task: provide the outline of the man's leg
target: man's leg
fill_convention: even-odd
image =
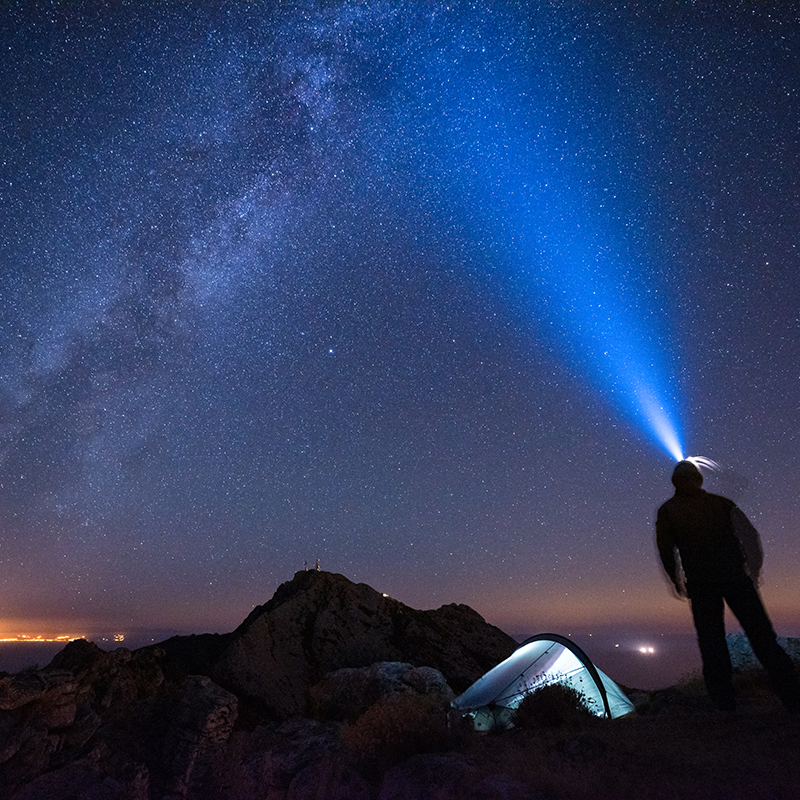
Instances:
[[[750,578],[737,582],[725,590],[725,600],[740,623],[752,647],[754,653],[769,675],[772,687],[787,709],[794,713],[800,713],[800,687],[793,663],[790,658],[777,642],[776,634],[758,593]]]
[[[732,669],[730,657],[725,638],[724,617],[724,600],[718,592],[705,589],[691,588],[691,606],[703,667],[703,675],[708,694],[715,706],[721,710],[730,711],[735,710],[735,700],[732,682]]]

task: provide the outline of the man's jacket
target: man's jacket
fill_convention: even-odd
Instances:
[[[682,568],[688,590],[694,585],[722,583],[749,575],[756,580],[762,565],[763,557],[757,532],[733,501],[698,488],[681,488],[659,508],[656,521],[656,539],[660,557],[666,573],[677,587],[680,583]]]

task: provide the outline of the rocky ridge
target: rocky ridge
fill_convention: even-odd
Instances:
[[[304,797],[377,797],[376,790],[355,768],[336,758],[342,720],[353,720],[382,698],[411,694],[445,703],[516,649],[516,642],[464,604],[421,612],[340,575],[315,571],[298,573],[231,633],[181,637],[135,651],[120,648],[109,653],[84,640],[69,643],[45,669],[0,676],[0,796],[15,800],[81,797],[103,800],[201,800],[219,795],[223,775],[238,785],[238,795],[297,800]],[[254,795],[241,788],[252,784]]]
[[[275,716],[286,717],[309,712],[309,689],[329,673],[346,668],[367,667],[378,662],[407,662],[416,667],[431,667],[442,673],[455,693],[460,693],[517,647],[516,642],[465,605],[446,605],[431,611],[418,611],[363,584],[355,584],[336,574],[310,571],[297,573],[294,580],[281,586],[268,603],[255,609],[223,644],[210,672],[216,682]]]
[[[364,585],[327,572],[301,572],[229,633],[179,637],[133,651],[123,648],[108,652],[85,640],[69,643],[46,668],[0,675],[0,796],[5,800],[329,800],[500,800],[543,800],[707,796],[675,766],[706,752],[709,741],[726,742],[711,758],[715,782],[730,772],[731,797],[751,797],[754,785],[742,764],[754,760],[753,775],[763,775],[769,762],[770,796],[795,796],[800,770],[787,771],[800,744],[800,728],[782,713],[761,672],[752,672],[753,658],[745,639],[732,635],[728,640],[744,700],[740,716],[716,718],[699,680],[655,692],[630,692],[639,713],[622,721],[587,723],[583,730],[515,730],[510,736],[478,738],[473,732],[445,726],[448,701],[516,649],[516,642],[464,605],[447,605],[432,611],[417,611]],[[786,648],[796,655],[798,640],[783,640]],[[737,752],[730,751],[733,740],[745,743]]]

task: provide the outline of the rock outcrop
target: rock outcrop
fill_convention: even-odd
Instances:
[[[401,662],[439,670],[453,691],[459,694],[487,671],[512,653],[518,644],[502,631],[486,623],[480,615],[465,605],[447,605],[432,611],[418,611],[367,586],[333,573],[310,571],[297,573],[293,580],[281,586],[268,603],[255,609],[232,635],[211,670],[211,677],[221,685],[264,710],[284,718],[309,711],[309,688],[319,682],[326,674],[340,669],[367,667],[376,662]]]
[[[336,574],[304,571],[280,587],[270,601],[255,609],[233,633],[175,638],[133,652],[122,647],[109,653],[84,640],[69,643],[45,669],[0,676],[0,797],[12,800],[60,800],[77,796],[102,800],[207,800],[223,796],[287,798],[375,798],[377,787],[341,754],[341,729],[379,700],[403,695],[422,698],[441,710],[451,698],[516,649],[516,642],[464,605],[449,605],[433,611],[419,611]],[[247,722],[236,729],[243,708]]]
[[[122,786],[120,797],[133,796],[131,786],[147,784],[147,770],[143,762],[135,763],[127,757],[120,759],[112,743],[114,730],[131,730],[133,717],[159,694],[164,678],[157,661],[164,653],[142,652],[134,653],[124,648],[108,653],[88,642],[80,640],[68,644],[45,669],[0,677],[0,796],[12,796],[13,787],[29,787],[18,796],[44,798],[54,796],[48,786],[74,787],[73,796],[89,796],[88,785],[105,785],[113,797],[112,784]],[[106,761],[106,768],[98,768],[98,761]]]
[[[357,668],[344,668],[330,673],[310,689],[314,715],[327,719],[354,720],[370,706],[379,700],[407,693],[415,693],[440,700],[442,707],[449,706],[455,695],[440,671],[430,667],[414,667],[410,664],[399,662],[379,662],[369,667]]]
[[[738,670],[744,671],[759,669],[760,665],[745,634],[741,633],[729,633],[726,637],[733,667]],[[778,636],[778,642],[781,646],[794,661],[800,662],[800,638]]]

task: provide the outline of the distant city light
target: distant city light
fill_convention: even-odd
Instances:
[[[18,635],[6,636],[0,637],[0,643],[57,643],[62,642],[66,643],[78,639],[86,638],[85,634],[69,634],[54,636],[40,635],[42,634],[32,635],[20,634]]]
[[[643,645],[638,648],[638,652],[649,655],[655,653],[655,647],[648,645]]]

